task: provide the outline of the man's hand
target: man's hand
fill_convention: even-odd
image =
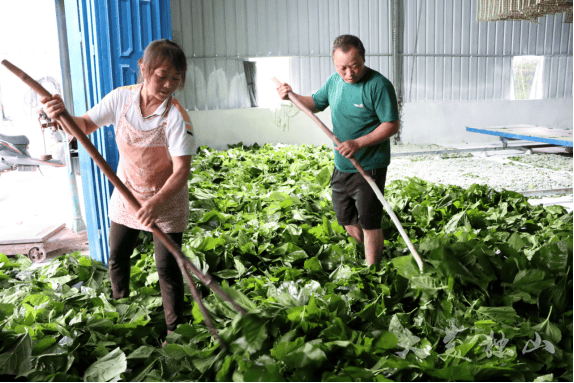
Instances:
[[[292,89],[289,84],[285,83],[283,83],[283,84],[276,88],[279,95],[282,100],[289,100],[289,98],[288,96],[289,92],[292,92]]]
[[[294,97],[313,113],[317,113],[318,111],[316,107],[312,96],[303,96],[293,93],[293,97]],[[283,84],[276,88],[279,95],[282,100],[289,100],[289,93],[293,91],[290,85],[284,82]]]
[[[338,151],[339,151],[340,154],[349,159],[353,157],[361,148],[359,144],[358,144],[356,140],[348,140],[344,142],[343,142],[334,149]]]

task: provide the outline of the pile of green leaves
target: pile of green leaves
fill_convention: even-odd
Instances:
[[[329,179],[332,166],[332,151],[322,146],[244,147],[240,145],[221,152],[202,147],[194,161],[189,183],[191,215],[182,250],[199,269],[212,275],[249,314],[242,317],[206,287],[201,286],[204,302],[228,349],[222,350],[206,328],[199,310],[187,294],[186,319],[161,348],[165,327],[150,238],[146,235],[132,256],[131,297],[117,301],[112,300],[107,270],[100,264],[78,254],[59,257],[47,267],[29,271],[26,258],[1,259],[0,324],[1,328],[0,373],[28,380],[241,381],[388,381],[453,380],[572,381],[572,214],[559,207],[533,207],[519,194],[507,191],[500,193],[478,184],[466,190],[458,187],[430,184],[418,179],[393,181],[384,192],[425,263],[421,274],[389,217],[382,218],[385,241],[384,259],[378,265],[366,267],[363,247],[350,238],[336,222],[330,199]]]

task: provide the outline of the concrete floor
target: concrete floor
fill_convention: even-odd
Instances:
[[[574,209],[574,204],[573,195],[569,194],[553,196],[546,196],[544,194],[537,196],[531,196],[527,201],[532,205],[541,205],[545,206],[560,205],[570,212]],[[552,146],[554,147],[545,147],[533,149],[533,153],[541,153],[572,156],[568,148]],[[512,153],[512,151],[505,151],[511,154],[498,152],[486,158],[482,157],[482,159],[500,162],[507,162],[506,157],[517,155]],[[523,151],[518,150],[518,155],[523,155]],[[521,165],[532,167],[532,165],[526,164]]]

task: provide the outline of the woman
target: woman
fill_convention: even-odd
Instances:
[[[113,299],[129,297],[130,258],[141,230],[149,231],[154,223],[181,246],[183,232],[186,228],[189,215],[187,180],[189,176],[192,150],[194,139],[189,116],[173,95],[176,90],[183,88],[186,76],[187,64],[183,50],[174,42],[163,39],[151,42],[138,62],[141,75],[137,85],[118,88],[108,94],[97,105],[82,116],[73,118],[83,132],[88,135],[103,126],[114,124],[117,146],[120,156],[117,174],[141,205],[140,210],[134,211],[116,188],[112,194],[109,207],[110,229],[110,253],[109,266]],[[174,257],[154,235],[155,256],[168,333],[173,332],[182,319],[184,288],[182,274]],[[58,94],[41,100],[49,117],[55,119],[64,109],[64,104]]]

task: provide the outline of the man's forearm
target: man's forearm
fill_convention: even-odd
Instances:
[[[385,122],[381,123],[377,128],[370,133],[364,136],[354,139],[361,149],[362,148],[367,147],[379,144],[383,142],[397,133],[399,129],[400,125],[399,121]]]
[[[320,112],[319,111],[316,107],[313,99],[312,96],[303,96],[293,93],[302,104],[314,113]]]

